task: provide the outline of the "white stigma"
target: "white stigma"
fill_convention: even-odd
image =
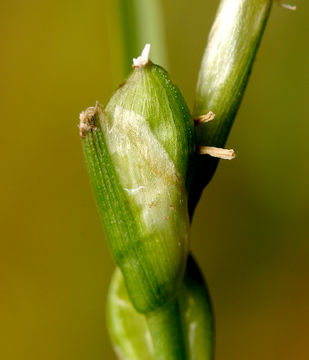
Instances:
[[[133,58],[133,67],[136,68],[141,68],[145,66],[149,63],[149,58],[151,46],[150,44],[146,44],[141,54],[142,55],[137,58]]]

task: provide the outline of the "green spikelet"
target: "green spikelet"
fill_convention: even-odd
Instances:
[[[110,100],[105,109],[98,103],[81,114],[80,128],[84,152],[90,178],[114,260],[122,271],[130,297],[137,310],[146,313],[160,307],[176,296],[182,280],[188,251],[189,225],[187,206],[187,195],[190,161],[195,150],[193,122],[190,113],[178,88],[172,83],[164,69],[151,63],[146,55],[135,60],[135,67],[129,77],[118,89]]]

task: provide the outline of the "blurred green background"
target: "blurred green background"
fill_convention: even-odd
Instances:
[[[105,304],[109,281],[114,267],[89,185],[77,128],[79,112],[96,101],[106,103],[113,90],[122,79],[118,70],[121,53],[119,42],[118,15],[113,9],[114,1],[100,0],[75,1],[1,0],[0,5],[0,76],[1,80],[0,97],[2,131],[1,140],[0,216],[1,236],[0,265],[0,358],[4,360],[114,359],[106,328]],[[274,6],[246,94],[228,142],[239,153],[235,161],[221,163],[213,180],[204,194],[195,215],[192,233],[192,248],[206,276],[212,296],[216,317],[216,360],[245,360],[309,359],[309,250],[308,217],[309,212],[308,119],[308,1],[289,0],[299,7],[295,13]],[[168,70],[181,89],[191,108],[199,65],[218,0],[167,0],[162,3],[169,57]]]

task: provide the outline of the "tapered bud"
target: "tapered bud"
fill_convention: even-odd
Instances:
[[[82,113],[80,127],[85,157],[94,191],[114,260],[121,269],[132,301],[138,311],[146,313],[164,304],[176,295],[183,276],[187,256],[189,232],[187,206],[187,193],[190,161],[195,149],[193,120],[181,94],[169,78],[165,70],[149,61],[149,49],[145,48],[141,57],[134,59],[134,69],[128,78],[113,95],[105,109],[98,104]]]

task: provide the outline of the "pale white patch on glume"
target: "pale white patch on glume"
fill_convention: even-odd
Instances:
[[[127,301],[121,298],[117,297],[115,297],[114,301],[116,306],[123,308],[131,309],[132,308],[131,304]]]
[[[176,167],[163,146],[156,138],[145,118],[131,110],[127,110],[117,105],[114,112],[113,123],[109,125],[106,121],[101,122],[103,133],[109,133],[106,137],[106,142],[122,186],[132,200],[140,210],[141,219],[147,228],[149,232],[155,231],[159,232],[166,226],[170,226],[168,221],[161,221],[161,229],[158,229],[158,218],[167,218],[175,212],[171,210],[170,203],[175,206],[175,198],[182,197],[181,190],[180,179]]]
[[[144,189],[144,186],[140,186],[134,189],[128,189],[124,187],[124,190],[130,194],[133,194],[137,192],[142,189]]]
[[[119,360],[127,360],[127,359],[124,355],[121,348],[119,346],[115,345],[113,347],[114,351],[116,354]]]
[[[136,68],[140,68],[146,66],[149,62],[149,58],[151,47],[151,45],[150,44],[146,44],[141,54],[142,55],[137,58],[133,58],[133,67]]]
[[[145,339],[148,345],[148,347],[150,351],[150,353],[154,355],[154,348],[151,334],[148,328],[147,327],[147,331],[145,333]]]
[[[196,335],[196,331],[197,323],[198,322],[194,321],[190,323],[189,330],[189,337],[190,347],[192,350],[194,352],[194,344]],[[190,355],[194,358],[194,353],[193,354]]]

